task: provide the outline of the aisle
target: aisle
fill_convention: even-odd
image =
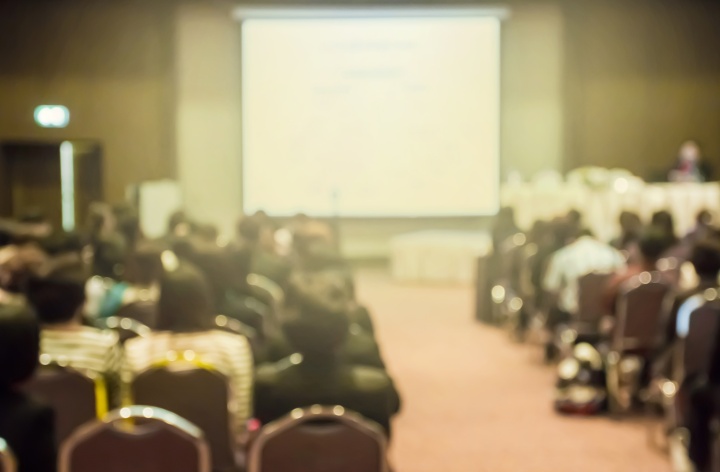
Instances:
[[[392,449],[393,465],[400,472],[670,472],[668,459],[647,448],[645,429],[640,423],[629,421],[618,422],[605,418],[566,418],[556,415],[551,408],[553,371],[539,364],[537,351],[527,346],[512,344],[502,332],[471,322],[472,292],[466,288],[394,285],[386,274],[376,271],[360,271],[358,283],[359,298],[371,308],[377,324],[383,353],[403,395],[404,411],[395,421]]]

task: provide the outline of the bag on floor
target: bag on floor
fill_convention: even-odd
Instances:
[[[556,385],[554,406],[557,411],[568,414],[589,415],[597,414],[605,409],[607,396],[603,358],[596,348],[588,343],[578,343],[573,349],[569,356],[560,362],[557,367],[558,377]]]

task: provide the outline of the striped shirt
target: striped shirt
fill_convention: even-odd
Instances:
[[[190,333],[174,333],[164,332],[154,333],[146,337],[130,339],[125,346],[126,354],[124,376],[126,382],[131,383],[134,376],[168,360],[169,353],[173,352],[179,354],[189,351],[193,352],[196,360],[212,368],[229,379],[230,385],[229,409],[232,416],[234,425],[238,434],[243,432],[247,421],[252,413],[253,358],[249,343],[244,336],[218,331],[206,331]]]
[[[61,366],[67,366],[79,371],[103,376],[105,379],[111,407],[119,406],[121,396],[120,389],[120,373],[123,363],[123,354],[119,342],[119,338],[117,332],[78,325],[73,327],[69,325],[61,327],[48,327],[41,329],[40,360],[42,364],[56,363]]]
[[[621,253],[612,247],[588,236],[583,236],[555,253],[551,259],[543,283],[544,289],[551,292],[559,292],[558,307],[568,313],[575,313],[578,308],[578,279],[587,274],[593,272],[610,273],[618,271],[626,266],[624,258]]]

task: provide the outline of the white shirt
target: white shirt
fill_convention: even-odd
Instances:
[[[557,251],[551,258],[543,283],[545,291],[559,292],[558,307],[568,313],[575,313],[578,308],[578,279],[587,274],[593,272],[611,273],[625,267],[626,263],[622,254],[612,247],[589,236],[583,236],[567,246]]]

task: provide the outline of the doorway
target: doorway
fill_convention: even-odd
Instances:
[[[22,219],[45,219],[56,228],[72,231],[85,220],[90,202],[103,199],[102,172],[102,147],[97,141],[79,141],[55,142],[0,142],[0,216]]]

